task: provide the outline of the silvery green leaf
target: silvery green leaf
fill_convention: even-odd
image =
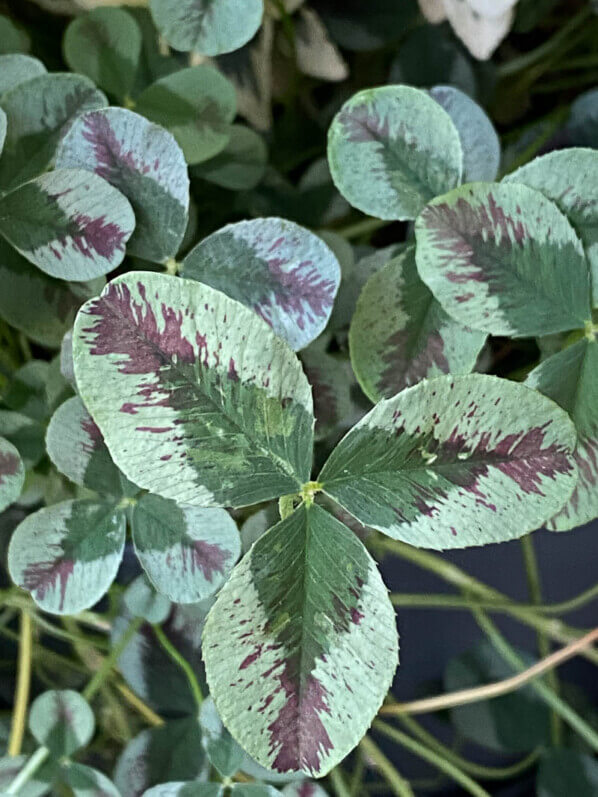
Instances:
[[[25,477],[25,470],[19,452],[15,446],[3,437],[0,437],[0,512],[2,511],[19,497],[22,489]]]
[[[123,603],[128,612],[135,617],[142,617],[150,624],[160,624],[167,619],[171,611],[171,603],[166,597],[155,591],[145,575],[140,575],[128,586],[123,596]]]
[[[202,730],[202,743],[211,763],[223,777],[231,777],[241,768],[245,755],[244,751],[231,736],[223,725],[212,698],[208,697],[202,704],[199,717]]]
[[[250,190],[258,184],[263,176],[266,168],[268,153],[263,137],[250,128],[243,125],[235,124],[230,126],[230,138],[224,149],[214,157],[192,168],[192,176],[198,177],[232,191],[243,191]]]
[[[63,778],[66,783],[72,790],[74,797],[122,797],[114,785],[108,777],[101,772],[88,766],[71,762],[63,768]]]
[[[70,690],[52,690],[43,693],[34,700],[29,713],[29,729],[39,744],[46,746],[54,757],[70,756],[76,751],[86,746],[92,738],[95,728],[94,714],[86,700],[77,692]]]
[[[20,53],[0,55],[0,95],[20,84],[40,75],[45,74],[47,70],[42,62],[31,56]]]

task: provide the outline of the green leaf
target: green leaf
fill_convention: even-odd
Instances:
[[[0,294],[0,317],[38,343],[48,348],[59,348],[67,330],[72,328],[76,313],[81,304],[99,292],[105,282],[101,279],[83,283],[70,283],[50,277],[31,264],[0,237],[0,283],[2,287]]]
[[[211,696],[202,703],[199,717],[203,735],[202,742],[212,766],[224,777],[231,777],[240,769],[245,757],[245,753],[224,727]]]
[[[593,305],[598,307],[598,151],[587,149],[572,148],[554,152],[536,159],[506,177],[504,182],[524,184],[540,192],[555,203],[568,218],[584,245],[586,254],[590,265],[593,294]]]
[[[56,766],[55,762],[49,761],[42,765],[33,775],[22,788],[19,793],[18,797],[43,797],[48,794],[55,779],[56,770]],[[29,758],[23,754],[19,756],[7,756],[0,759],[0,789],[7,789],[15,778],[28,762]],[[0,794],[4,795],[6,794],[3,790]]]
[[[44,443],[45,429],[43,424],[36,420],[32,419],[21,413],[0,409],[0,436],[4,437],[15,446],[24,462],[26,468],[34,467],[45,454],[45,447]]]
[[[0,154],[1,154],[4,144],[6,136],[7,128],[7,118],[5,113],[0,107]]]
[[[119,496],[123,494],[123,477],[113,463],[100,431],[78,397],[72,397],[63,403],[56,411],[52,417],[46,433],[46,446],[48,455],[58,470],[76,484],[80,485],[104,494]]]
[[[1,95],[18,85],[38,76],[46,73],[46,69],[43,63],[36,58],[20,53],[0,55],[0,95]]]
[[[150,0],[150,9],[157,28],[171,46],[178,50],[185,51],[191,50],[209,56],[214,56],[239,49],[252,38],[260,26],[264,8],[262,0],[245,0],[241,6],[236,0],[219,0],[215,3],[211,0]]]
[[[283,797],[328,797],[328,793],[318,783],[311,781],[302,781],[297,783],[291,783],[285,786],[282,791]]]
[[[172,133],[182,149],[188,164],[196,164],[214,157],[227,146],[231,135],[231,125],[236,112],[236,100],[235,91],[231,83],[215,69],[209,66],[201,65],[178,71],[159,80],[147,88],[137,99],[136,109],[150,120],[165,127]]]
[[[134,232],[127,245],[127,253],[155,262],[161,262],[176,255],[187,227],[189,200],[189,182],[184,155],[172,135],[162,128],[149,122],[143,116],[121,108],[108,108],[79,115],[62,142],[56,157],[57,168],[85,169],[100,176],[121,192],[130,202],[134,212],[136,223]]]
[[[6,145],[0,161],[0,184],[4,190],[15,187],[27,180],[43,173],[52,164],[58,144],[77,115],[83,111],[106,106],[107,99],[90,80],[80,75],[55,73],[41,75],[18,85],[2,96],[2,107],[8,118],[8,128]]]
[[[427,206],[416,222],[417,266],[421,277],[448,313],[463,324],[497,335],[520,337],[542,335],[582,327],[590,315],[588,266],[581,243],[567,219],[555,205],[538,192],[522,185],[477,183],[465,186],[436,199]]]
[[[579,480],[569,502],[549,523],[549,527],[555,530],[567,530],[591,521],[598,515],[598,341],[584,339],[545,360],[529,374],[526,384],[548,396],[568,412],[577,430],[577,444],[574,457],[579,473]]]
[[[233,191],[247,191],[255,187],[261,180],[265,172],[268,155],[267,148],[263,138],[251,128],[236,124],[230,127],[230,138],[226,146],[218,155],[194,167],[191,175]]]
[[[280,797],[281,792],[270,785],[253,783],[235,783],[232,788],[232,793],[233,797]]]
[[[523,753],[550,744],[550,728],[549,711],[532,687],[528,686],[511,693],[489,700],[485,700],[451,709],[451,720],[456,729],[465,739],[498,752]],[[444,687],[447,693],[464,689],[481,686],[507,678],[515,674],[495,650],[490,642],[484,640],[472,649],[451,660],[447,665],[444,675]],[[533,664],[532,658],[519,650],[526,663]]]
[[[177,504],[160,496],[148,494],[141,498],[134,508],[132,521],[133,537],[136,553],[150,580],[158,591],[177,603],[195,603],[204,599],[217,590],[225,580],[240,554],[240,537],[235,522],[223,508],[204,508]]]
[[[232,574],[207,618],[203,639],[203,654],[210,692],[227,729],[257,762],[278,772],[302,771],[319,776],[326,774],[361,740],[386,694],[396,668],[398,644],[393,610],[373,559],[352,532],[317,505],[301,506],[257,541]]]
[[[346,360],[342,360],[328,354],[319,347],[317,342],[302,352],[301,356],[305,372],[312,388],[315,418],[316,418],[315,433],[316,440],[322,440],[340,428],[349,426],[351,422],[352,405],[350,394],[352,382],[350,378],[350,367]]]
[[[8,556],[9,570],[14,583],[30,592],[36,603],[45,611],[56,614],[75,614],[94,605],[107,590],[115,577],[123,554],[125,539],[125,517],[110,504],[89,500],[63,501],[29,515],[17,528],[11,540]]]
[[[570,116],[566,127],[567,137],[575,146],[597,148],[598,144],[598,88],[593,88],[577,97],[571,106]]]
[[[303,348],[323,331],[328,321],[340,281],[340,268],[334,255],[322,239],[294,223],[277,217],[240,222],[228,225],[202,241],[183,260],[182,275],[209,285],[225,293],[255,311],[295,350]]]
[[[75,18],[68,26],[65,33],[63,44],[64,57],[73,72],[82,73],[107,92],[120,99],[126,98],[133,87],[141,54],[142,36],[136,21],[124,8],[103,8],[99,7]]]
[[[166,621],[171,612],[171,603],[166,597],[156,592],[144,574],[140,575],[130,584],[123,596],[123,603],[128,612],[135,617],[140,617],[153,624],[160,624]]]
[[[0,513],[18,498],[21,492],[23,486],[25,475],[25,470],[18,450],[13,444],[4,438],[0,436]]]
[[[364,392],[374,402],[390,397],[425,378],[451,373],[464,374],[472,371],[486,339],[486,333],[471,330],[454,320],[445,312],[418,275],[415,260],[415,248],[411,247],[394,258],[382,269],[371,276],[361,293],[351,325],[349,340],[353,369]]]
[[[116,464],[135,484],[178,502],[201,506],[243,506],[295,492],[310,478],[313,430],[312,398],[309,385],[293,352],[250,310],[210,287],[192,281],[152,273],[136,272],[112,280],[99,298],[83,306],[75,324],[74,349],[76,379],[83,400],[102,432]]]
[[[101,177],[79,169],[61,169],[38,177],[14,190],[0,200],[0,233],[25,257],[50,276],[77,281],[86,281],[100,276],[114,269],[123,260],[126,244],[135,227],[135,218],[128,200]]]
[[[143,797],[222,797],[225,788],[221,783],[172,782],[159,785],[144,793]]]
[[[500,140],[491,121],[483,109],[464,92],[451,86],[436,86],[429,91],[432,98],[441,105],[451,118],[459,134],[463,152],[463,182],[490,181],[495,179],[499,170],[501,154]]]
[[[0,15],[0,54],[19,52],[25,52],[29,51],[31,43],[29,36],[23,28],[4,15]]]
[[[598,789],[598,764],[593,757],[576,751],[562,748],[546,750],[541,760],[536,783],[538,797],[593,797]]]
[[[458,185],[462,176],[463,155],[458,133],[448,114],[425,92],[405,86],[386,86],[359,92],[344,105],[330,127],[328,142],[328,158],[334,182],[341,193],[353,206],[364,212],[382,219],[413,220],[430,200]]]
[[[344,0],[341,4],[335,0],[322,0],[317,5],[332,36],[341,46],[349,50],[369,52],[398,40],[413,21],[418,12],[416,0],[405,0],[397,4],[396,0],[371,0],[365,5],[362,0]]]
[[[77,692],[70,690],[50,690],[37,697],[31,707],[29,715],[29,729],[37,741],[48,748],[52,756],[57,758],[71,755],[88,744],[94,734],[95,726],[94,714],[86,700]]]
[[[170,720],[162,726],[143,731],[127,744],[117,763],[114,775],[114,780],[119,791],[127,797],[140,797],[150,787],[173,781],[185,781],[200,778],[205,779],[207,772],[207,763],[205,754],[201,745],[201,734],[199,724],[195,717]]]
[[[101,772],[88,766],[76,763],[69,763],[64,769],[64,782],[72,789],[74,797],[120,797],[120,794],[113,783]]]
[[[423,382],[379,404],[344,437],[325,464],[318,479],[326,493],[362,523],[416,546],[443,550],[515,539],[542,525],[569,499],[578,477],[571,458],[575,442],[575,431],[566,413],[549,400],[523,385],[480,374],[465,376],[446,376]]]

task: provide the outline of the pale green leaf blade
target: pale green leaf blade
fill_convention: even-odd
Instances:
[[[256,312],[295,350],[303,348],[320,334],[328,322],[340,281],[340,268],[335,256],[322,239],[295,223],[278,218],[263,218],[228,225],[200,242],[185,258],[182,268],[182,275],[209,285],[227,294]]]
[[[78,693],[72,690],[50,690],[37,697],[33,703],[29,715],[29,729],[39,744],[47,746],[54,757],[69,756],[89,743],[95,730],[95,722],[94,715],[87,701]]]
[[[583,327],[590,314],[589,294],[590,290],[589,271],[582,244],[567,219],[555,205],[538,192],[519,184],[495,184],[475,183],[455,190],[431,202],[416,221],[417,265],[421,277],[448,313],[463,324],[494,334],[520,337],[542,335]]]
[[[148,577],[158,591],[177,603],[195,603],[204,599],[217,590],[227,578],[240,553],[240,537],[235,522],[225,510],[220,508],[204,508],[178,504],[156,495],[147,494],[141,498],[134,508],[132,520],[133,536],[136,553]]]
[[[162,262],[176,255],[187,226],[189,202],[189,180],[184,155],[171,134],[138,114],[123,108],[108,108],[79,115],[59,147],[56,158],[56,168],[82,169],[95,173],[120,191],[129,200],[135,215],[135,229],[127,245],[127,253],[154,262]]]
[[[73,72],[84,74],[108,93],[122,100],[126,98],[133,87],[141,55],[142,37],[138,24],[132,15],[122,8],[105,8],[99,7],[75,18],[67,27],[63,42],[64,57]]]
[[[20,791],[18,797],[43,797],[47,795],[55,779],[57,766],[55,762],[51,761],[46,761],[27,782]],[[8,756],[0,758],[0,794],[6,797],[6,790],[28,762],[29,757],[24,755],[17,756]]]
[[[161,624],[167,621],[172,609],[170,600],[156,591],[151,584],[145,574],[140,574],[127,588],[123,596],[123,604],[126,610],[134,617],[142,617],[147,623],[156,624]]]
[[[450,116],[459,134],[463,152],[463,182],[490,181],[495,179],[499,170],[501,154],[500,140],[491,121],[483,109],[464,92],[452,86],[436,86],[430,90],[430,95]]]
[[[0,184],[4,190],[14,187],[33,177],[41,174],[52,164],[58,144],[77,115],[84,111],[108,105],[105,95],[88,79],[81,75],[54,73],[40,75],[16,86],[2,95],[2,107],[8,118],[7,142],[0,161]]]
[[[423,382],[379,404],[349,432],[332,453],[318,478],[325,492],[362,523],[416,546],[437,549],[458,548],[510,540],[539,527],[567,502],[578,479],[572,458],[576,433],[566,413],[544,396],[522,385],[494,377],[481,375],[447,376]]]
[[[26,52],[29,51],[31,44],[30,37],[24,29],[9,17],[2,14],[0,16],[0,53]]]
[[[7,118],[5,113],[0,107],[0,154],[1,154],[4,144],[6,136],[7,128]]]
[[[415,248],[411,247],[389,261],[385,267],[371,276],[361,293],[351,325],[349,338],[352,366],[362,389],[374,403],[384,398],[388,398],[426,378],[450,373],[465,374],[472,371],[486,339],[485,333],[470,329],[449,317],[418,275],[415,260]]]
[[[27,517],[15,530],[9,547],[8,560],[10,574],[16,584],[30,593],[37,604],[45,611],[56,614],[75,614],[95,604],[110,586],[115,577],[123,554],[125,539],[125,520],[123,515],[115,510],[113,505],[95,501],[77,500],[63,502],[40,510]]]
[[[101,430],[116,464],[135,484],[178,502],[201,506],[244,506],[297,491],[309,478],[312,454],[313,414],[311,391],[297,358],[256,314],[219,292],[197,282],[151,273],[135,272],[111,281],[100,297],[84,306],[77,317],[74,339],[75,374],[82,399]]]
[[[245,757],[245,753],[224,727],[212,698],[208,697],[202,704],[199,717],[203,735],[202,742],[212,766],[224,777],[231,777],[240,769]]]
[[[300,353],[304,369],[312,389],[316,422],[315,429],[316,440],[321,440],[339,430],[350,426],[353,409],[350,392],[354,382],[349,363],[345,360],[332,356],[319,348],[317,342]]]
[[[107,273],[119,265],[125,254],[125,246],[135,227],[135,218],[128,200],[100,176],[78,169],[61,169],[38,177],[7,194],[0,201],[0,233],[25,257],[50,276],[75,281],[87,281]]]
[[[230,139],[224,149],[216,156],[193,167],[192,175],[233,191],[243,191],[250,190],[258,184],[265,173],[268,157],[268,152],[263,137],[252,129],[243,125],[235,124],[230,127]]]
[[[506,177],[503,182],[521,183],[539,191],[555,203],[568,218],[584,245],[587,257],[590,264],[593,296],[593,306],[598,306],[598,152],[592,149],[572,148],[558,151],[539,157]]]
[[[567,132],[567,138],[573,142],[575,146],[596,148],[598,144],[598,88],[593,88],[577,97],[571,106],[570,115],[566,128]]]
[[[253,37],[260,25],[264,9],[263,0],[246,0],[241,4],[233,0],[219,0],[215,2],[208,0],[150,0],[150,9],[156,26],[167,42],[177,50],[186,51],[192,50],[207,56],[214,56],[240,49]]]
[[[598,790],[598,764],[592,756],[572,749],[560,748],[553,748],[545,751],[541,761],[537,777],[537,797],[564,797],[569,795],[577,797],[593,797]]]
[[[0,437],[0,513],[18,498],[21,492],[25,477],[25,469],[18,450],[14,445],[3,437]]]
[[[74,483],[102,493],[118,496],[122,494],[123,486],[119,470],[113,463],[100,431],[78,397],[72,397],[66,401],[56,410],[49,423],[46,435],[46,446],[48,455],[58,470]]]
[[[72,789],[74,797],[121,797],[120,793],[106,775],[99,771],[88,766],[77,763],[69,763],[64,772],[64,779],[67,785]]]
[[[31,56],[19,53],[0,55],[0,95],[17,86],[33,78],[46,73],[46,69],[42,62]]]
[[[356,745],[369,726],[390,685],[397,662],[398,643],[393,610],[375,564],[362,544],[349,530],[318,505],[303,505],[259,539],[233,572],[208,616],[203,637],[203,655],[211,694],[226,727],[248,753],[262,765],[279,772],[300,771],[323,776]]]
[[[598,515],[598,341],[584,339],[545,360],[529,374],[526,383],[550,398],[568,412],[577,430],[577,444],[574,457],[579,473],[579,480],[569,502],[550,522],[549,527],[555,530],[567,530],[591,521]]]
[[[355,207],[377,218],[407,220],[414,219],[429,201],[457,186],[462,176],[463,155],[457,131],[448,114],[425,92],[406,86],[386,86],[359,92],[344,105],[330,127],[328,141],[328,158],[333,179],[341,194]]]
[[[280,797],[281,793],[280,791],[271,785],[258,783],[235,783],[232,788],[232,795],[235,797]]]
[[[160,79],[143,91],[136,101],[136,110],[152,121],[164,127],[171,132],[181,147],[188,164],[197,164],[212,158],[224,149],[230,140],[232,122],[236,112],[236,97],[233,85],[213,67],[201,65],[181,70]]]
[[[143,797],[223,797],[224,793],[224,786],[218,783],[179,782],[163,783],[144,792]]]

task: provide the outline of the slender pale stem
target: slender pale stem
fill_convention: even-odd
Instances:
[[[8,787],[6,791],[6,795],[18,795],[23,787],[38,770],[47,759],[50,752],[47,747],[41,745],[29,759],[23,768]]]
[[[350,797],[350,793],[345,782],[343,775],[340,769],[337,767],[330,772],[329,777],[337,797]]]
[[[365,755],[372,761],[376,768],[384,777],[391,788],[393,793],[399,797],[414,797],[412,789],[408,781],[404,779],[389,760],[372,740],[369,736],[365,736],[360,743],[360,747]]]
[[[156,727],[161,725],[165,722],[161,717],[148,706],[131,690],[124,684],[118,684],[117,688],[124,698],[148,723],[148,724]]]
[[[32,656],[32,623],[30,614],[24,609],[21,613],[18,670],[15,698],[15,705],[13,713],[8,751],[8,756],[18,756],[21,751],[25,728],[30,689]]]
[[[193,695],[197,704],[198,708],[202,705],[203,699],[203,695],[201,689],[194,672],[190,665],[172,643],[163,630],[160,625],[154,625],[153,628],[157,638],[164,649],[177,665],[182,669],[186,676]]]
[[[392,222],[372,218],[368,218],[361,221],[343,228],[334,231],[345,238],[350,239],[357,238],[374,232],[391,223]]]
[[[143,618],[135,618],[129,625],[127,629],[118,642],[104,659],[100,667],[83,691],[82,695],[86,700],[90,701],[101,687],[113,668],[117,663],[119,658],[135,634],[139,629],[143,622]]]

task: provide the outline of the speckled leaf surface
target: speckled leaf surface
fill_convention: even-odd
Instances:
[[[138,114],[123,108],[107,108],[83,114],[75,121],[59,148],[56,159],[56,167],[82,169],[93,172],[107,181],[128,198],[135,215],[135,230],[127,245],[127,253],[155,262],[161,262],[176,255],[184,235],[188,219],[189,197],[189,182],[185,160],[182,151],[171,134]]]
[[[36,58],[22,53],[13,53],[0,56],[0,95],[22,83],[33,78],[46,73],[46,69],[43,63]]]
[[[0,512],[16,500],[21,492],[25,476],[25,470],[19,452],[15,446],[3,437],[0,437]]]
[[[125,541],[125,518],[112,504],[88,500],[63,501],[29,515],[18,527],[11,540],[8,557],[9,571],[14,582],[31,594],[37,604],[45,611],[56,614],[75,614],[93,605],[108,589],[115,577],[121,560]]]
[[[293,222],[278,218],[265,218],[231,224],[200,242],[184,259],[182,271],[183,276],[194,279],[220,290],[254,310],[295,350],[301,349],[318,336],[327,324],[340,281],[340,268],[335,256],[322,239]]]
[[[134,509],[132,520],[133,538],[138,557],[149,578],[158,591],[178,603],[195,603],[209,596],[224,582],[240,554],[240,537],[235,522],[225,510],[220,508],[204,508],[178,504],[159,496],[148,494],[140,499]]]
[[[74,797],[121,797],[114,784],[101,772],[88,766],[76,763],[69,763],[69,765],[65,768],[63,778],[66,784],[72,789]]]
[[[141,32],[133,16],[122,8],[107,8],[99,7],[76,17],[67,27],[63,42],[64,57],[73,72],[84,74],[90,78],[102,89],[121,100],[126,98],[133,87],[141,53],[142,43]]]
[[[568,218],[582,241],[590,265],[593,296],[593,306],[598,306],[598,151],[591,149],[569,148],[537,158],[506,177],[504,181],[524,184],[539,191],[555,203]]]
[[[568,412],[577,429],[578,439],[574,457],[579,473],[579,479],[570,501],[550,522],[549,527],[555,530],[567,530],[591,521],[598,516],[598,341],[584,339],[545,360],[528,375],[527,384],[551,398]]]
[[[262,765],[279,772],[303,771],[323,776],[356,745],[369,726],[390,685],[397,662],[398,644],[393,610],[375,564],[364,547],[350,531],[318,505],[303,505],[261,537],[233,572],[208,617],[204,631],[203,654],[210,691],[226,727],[248,753]]]
[[[117,496],[122,494],[124,478],[113,463],[100,431],[78,397],[72,397],[66,401],[56,410],[49,423],[46,435],[46,446],[48,454],[58,471],[77,484],[99,492]]]
[[[0,160],[0,185],[6,190],[44,172],[53,161],[57,146],[78,113],[107,105],[107,98],[90,80],[80,75],[56,73],[40,75],[16,86],[2,96],[2,107],[8,118],[8,128],[6,145]]]
[[[77,750],[87,745],[93,736],[95,725],[94,715],[88,703],[79,693],[72,690],[50,690],[38,696],[33,703],[29,715],[29,729],[39,744],[47,746],[54,757],[69,756]]]
[[[100,276],[114,269],[123,260],[126,244],[135,226],[135,218],[128,200],[108,183],[96,175],[79,169],[60,169],[40,176],[12,191],[0,200],[0,233],[25,257],[50,276],[76,281],[86,281]]]
[[[263,0],[245,0],[241,5],[235,0],[171,0],[150,0],[150,9],[156,26],[167,42],[177,50],[186,51],[192,50],[203,55],[214,56],[236,50],[246,44],[256,34],[261,22],[264,8]]]
[[[491,181],[496,178],[500,166],[501,150],[500,141],[491,120],[482,108],[464,92],[452,86],[436,86],[430,90],[430,95],[450,116],[458,132],[463,152],[463,182]]]
[[[318,476],[325,492],[364,524],[416,546],[437,549],[460,548],[516,538],[542,525],[567,502],[576,484],[577,472],[572,460],[576,433],[566,413],[550,400],[523,385],[484,375],[438,377],[407,389],[392,399],[382,401],[342,439]]]
[[[256,314],[218,291],[193,281],[138,271],[111,281],[99,298],[88,303],[80,310],[75,327],[74,355],[77,383],[83,400],[103,433],[116,465],[136,484],[178,502],[202,506],[243,506],[297,491],[309,478],[312,457],[313,417],[311,390],[295,355]]]
[[[212,158],[224,149],[230,138],[230,127],[236,112],[236,99],[234,87],[221,73],[206,64],[180,70],[157,81],[142,92],[137,100],[136,109],[150,120],[168,129],[173,135],[182,149],[188,164],[197,164]]]
[[[328,158],[333,179],[341,194],[355,207],[370,215],[385,219],[414,219],[431,199],[457,186],[462,178],[463,155],[457,131],[448,114],[426,92],[406,86],[387,86],[359,92],[345,104],[332,123],[328,138]]]
[[[469,373],[473,368],[486,339],[485,333],[470,329],[449,317],[418,275],[415,260],[415,248],[411,247],[391,260],[384,268],[372,275],[361,293],[351,325],[349,341],[353,368],[363,390],[374,403],[384,398],[388,398],[426,378],[450,373],[461,374]]]
[[[447,312],[463,324],[498,335],[521,337],[548,334],[581,327],[590,316],[589,271],[582,244],[567,219],[555,205],[538,192],[519,184],[493,184],[477,183],[462,187],[436,199],[427,206],[416,222],[417,264],[420,275]]]

